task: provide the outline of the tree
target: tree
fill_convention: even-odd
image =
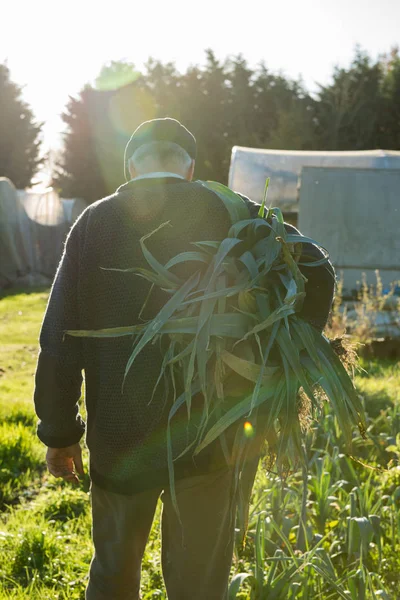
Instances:
[[[140,72],[135,70],[135,65],[132,63],[124,61],[111,61],[103,66],[95,80],[95,89],[105,91],[118,89],[136,81],[140,76]]]
[[[95,133],[92,129],[92,89],[88,86],[82,90],[77,98],[71,97],[65,111],[62,115],[62,119],[68,128],[64,136],[64,150],[53,184],[61,189],[63,195],[67,197],[80,197],[90,202],[107,195],[107,188],[99,162],[96,144]]]
[[[269,136],[269,147],[274,149],[293,150],[314,150],[315,138],[314,103],[305,100],[298,99],[293,104],[290,109],[281,109],[278,114],[278,121],[276,126]]]
[[[8,177],[18,189],[28,187],[42,162],[40,156],[40,136],[42,125],[35,122],[33,113],[27,103],[22,100],[22,88],[10,80],[10,73],[8,67],[0,64],[0,96],[1,100],[0,123],[0,176]]]
[[[133,65],[113,63],[102,70],[97,81],[101,83],[101,90],[88,85],[80,92],[77,98],[71,97],[62,118],[68,127],[64,135],[64,150],[53,184],[58,187],[64,196],[82,198],[90,203],[112,193],[125,182],[123,164],[124,150],[131,133],[141,122],[154,116],[154,101],[143,85],[142,78],[134,70]],[[105,80],[110,81],[118,80],[123,75],[126,79],[130,68],[133,72],[132,83],[115,88],[103,85]]]
[[[321,86],[316,106],[317,134],[317,144],[319,148],[330,150],[357,150],[372,149],[378,146],[380,122],[382,117],[383,105],[381,90],[382,82],[382,69],[379,62],[373,64],[367,54],[357,48],[355,56],[349,69],[335,68],[333,76],[333,83],[328,86]]]
[[[400,64],[399,47],[394,47],[388,55],[384,55],[380,60],[380,64],[383,72],[382,94],[383,98],[384,108],[381,116],[379,132],[379,147],[387,149],[400,149]]]
[[[229,169],[230,155],[232,146],[229,136],[229,123],[228,110],[230,94],[225,64],[218,61],[211,50],[206,50],[206,63],[202,68],[196,67],[188,70],[182,79],[180,95],[182,99],[181,106],[181,114],[182,120],[195,135],[197,142],[196,178],[226,182]]]
[[[163,64],[158,61],[151,60],[147,63],[143,81],[146,88],[153,97],[155,102],[155,117],[163,117],[167,116],[176,118],[185,124],[196,137],[198,150],[196,164],[195,177],[199,179],[217,179],[221,181],[226,181],[229,168],[231,146],[227,131],[229,92],[228,88],[229,84],[226,71],[226,63],[220,63],[211,50],[206,50],[206,64],[202,67],[195,66],[189,67],[185,74],[178,73],[172,63]]]

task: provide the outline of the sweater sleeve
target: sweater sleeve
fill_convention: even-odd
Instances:
[[[81,395],[82,377],[81,339],[63,335],[66,329],[79,329],[78,288],[80,250],[83,242],[85,211],[75,223],[66,239],[64,250],[53,283],[40,334],[40,349],[35,378],[34,402],[36,413],[39,418],[37,433],[41,441],[49,447],[62,448],[78,442],[84,433],[85,424],[79,413],[78,403]]]
[[[332,264],[329,260],[320,266],[314,267],[300,266],[301,273],[308,279],[305,285],[306,296],[301,310],[299,316],[306,320],[320,331],[323,331],[327,323],[332,306],[335,290],[335,272]],[[316,245],[309,243],[303,243],[302,254],[299,262],[309,262],[316,261],[324,257],[322,252]],[[242,194],[238,194],[245,202],[250,212],[251,218],[257,217],[260,206]],[[288,233],[295,233],[302,235],[295,227],[289,224],[285,223],[285,227]]]

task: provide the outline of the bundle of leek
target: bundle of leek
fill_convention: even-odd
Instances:
[[[180,407],[186,405],[189,421],[193,396],[202,398],[202,416],[196,439],[184,451],[196,455],[218,438],[222,440],[227,428],[240,422],[234,445],[234,456],[226,456],[234,463],[238,480],[241,474],[251,440],[247,434],[256,431],[256,452],[261,451],[261,445],[267,440],[270,453],[281,472],[301,460],[304,431],[304,406],[310,421],[321,409],[321,388],[329,401],[349,450],[355,424],[364,435],[365,421],[362,406],[351,379],[327,339],[298,315],[305,296],[305,279],[299,267],[303,243],[315,241],[298,234],[287,233],[280,209],[265,209],[265,197],[257,218],[251,219],[247,206],[242,198],[221,184],[213,182],[202,183],[220,197],[230,214],[232,225],[226,238],[221,242],[194,242],[195,249],[178,255],[163,266],[146,248],[147,235],[141,239],[142,251],[150,269],[140,269],[140,275],[168,292],[170,297],[156,317],[148,323],[129,327],[91,331],[68,331],[70,335],[101,337],[136,336],[136,341],[126,366],[126,375],[140,352],[159,335],[167,339],[167,345],[161,373],[173,378],[182,376],[184,392],[173,400],[170,410],[167,437],[167,447],[171,494],[175,499],[173,457],[170,424]],[[190,262],[194,267],[190,278],[182,281],[172,270],[174,265]],[[248,382],[247,394],[232,388],[233,374]],[[325,257],[307,266],[318,266],[329,259],[325,250]],[[227,409],[225,399],[234,397]],[[161,226],[151,234],[156,235]]]

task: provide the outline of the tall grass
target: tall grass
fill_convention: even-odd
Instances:
[[[368,285],[366,275],[362,272],[359,286],[354,298],[345,302],[343,296],[343,272],[339,278],[337,285],[336,296],[327,332],[330,337],[347,334],[360,346],[370,345],[375,339],[394,338],[400,339],[400,296],[395,294],[400,282],[393,282],[385,290],[379,271],[375,270],[376,283]]]

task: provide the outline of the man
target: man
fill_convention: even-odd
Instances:
[[[166,440],[166,423],[169,409],[162,384],[155,388],[163,360],[162,349],[156,345],[148,345],[138,356],[122,387],[125,368],[133,340],[127,337],[101,339],[64,337],[65,330],[89,330],[132,325],[155,316],[169,297],[162,291],[149,293],[150,285],[135,274],[122,272],[117,269],[146,268],[139,240],[167,221],[171,225],[161,229],[145,242],[153,255],[164,263],[180,252],[190,249],[191,241],[224,239],[230,226],[229,215],[218,197],[199,183],[192,182],[197,145],[192,134],[175,119],[157,119],[142,124],[132,135],[125,152],[125,170],[128,181],[111,196],[89,206],[71,229],[53,285],[40,336],[41,351],[36,374],[35,405],[39,419],[38,436],[48,446],[47,463],[51,474],[75,483],[83,472],[79,442],[86,428],[78,411],[83,369],[85,373],[87,419],[86,440],[90,453],[90,466],[94,553],[86,596],[87,600],[139,599],[141,562],[159,496],[163,491],[162,538],[162,566],[169,600],[222,600],[227,598],[227,585],[233,552],[235,501],[231,494],[232,469],[224,463],[219,444],[212,445],[201,453],[195,463],[189,455],[175,462],[176,492],[181,522],[175,512],[168,487]],[[304,303],[304,315],[322,329],[325,324],[332,300],[333,286],[332,269],[323,267],[310,274],[309,300]],[[187,445],[190,435],[184,418],[176,420],[172,434],[174,455],[178,456]],[[319,258],[317,247],[309,245],[309,252]],[[259,208],[246,199],[254,215]],[[196,408],[194,404],[193,419],[196,424]],[[191,272],[179,272],[183,278]]]

